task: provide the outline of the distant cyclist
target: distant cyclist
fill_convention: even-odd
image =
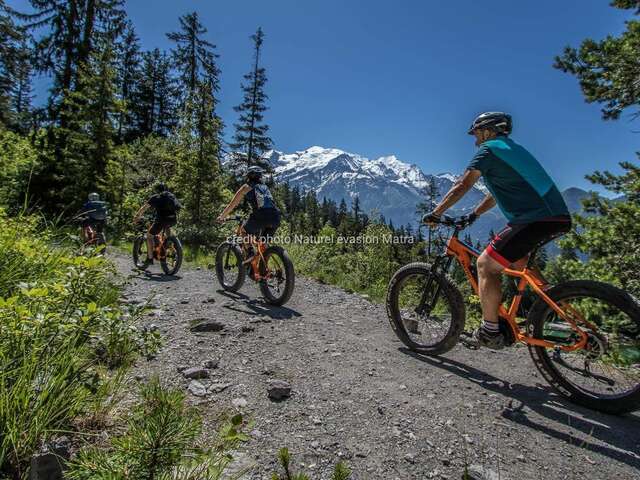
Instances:
[[[160,234],[164,229],[169,228],[175,225],[177,221],[177,214],[182,207],[180,203],[173,193],[169,191],[168,187],[164,183],[160,182],[154,186],[154,193],[138,211],[134,217],[134,223],[138,223],[141,217],[149,208],[153,209],[155,214],[153,222],[147,233],[147,258],[145,262],[145,268],[153,263],[154,236]]]
[[[103,234],[105,228],[108,216],[108,207],[107,203],[101,200],[98,193],[93,192],[88,195],[87,201],[83,206],[79,215],[83,217],[82,228],[84,233],[84,228],[91,227],[98,233]]]
[[[445,211],[459,201],[481,176],[490,193],[483,199],[470,216],[471,222],[497,204],[508,221],[507,226],[494,237],[477,261],[480,297],[483,315],[482,326],[473,333],[476,344],[495,349],[501,349],[505,343],[505,337],[500,333],[498,311],[502,300],[501,283],[501,274],[504,269],[512,266],[523,268],[529,254],[535,247],[569,231],[571,227],[571,218],[567,207],[557,187],[541,165],[527,150],[509,138],[512,130],[512,117],[504,112],[488,112],[480,115],[473,122],[468,133],[476,137],[476,145],[479,149],[464,174],[454,185],[435,209],[423,217],[424,223],[436,223]]]
[[[243,200],[247,200],[251,207],[252,212],[246,221],[243,225],[243,229],[247,234],[255,236],[261,235],[265,237],[273,236],[280,224],[281,216],[273,197],[267,185],[263,182],[264,171],[261,167],[253,166],[247,169],[246,178],[246,183],[241,186],[235,194],[233,198],[217,219],[218,222],[223,222],[229,214],[233,212]]]

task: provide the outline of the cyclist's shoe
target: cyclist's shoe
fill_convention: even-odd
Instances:
[[[146,258],[143,263],[141,267],[144,271],[146,269],[151,265],[153,265],[154,261],[153,259],[147,258]]]
[[[504,349],[506,342],[504,335],[500,332],[491,332],[481,326],[474,331],[471,338],[468,342],[470,344],[477,347],[485,347],[494,350]]]

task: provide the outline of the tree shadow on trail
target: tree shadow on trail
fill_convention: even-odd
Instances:
[[[269,304],[262,300],[253,298],[238,292],[234,293],[223,290],[217,290],[219,294],[236,301],[238,306],[226,304],[223,308],[253,316],[266,316],[272,319],[289,319],[295,317],[303,316],[297,311],[284,306],[277,306]]]
[[[536,387],[511,383],[468,365],[448,358],[424,356],[401,347],[401,352],[430,365],[445,370],[495,393],[511,399],[508,406],[503,409],[501,415],[504,419],[538,431],[544,434],[580,448],[606,456],[636,468],[640,468],[640,459],[638,433],[640,429],[640,418],[635,414],[628,414],[624,416],[614,416],[598,412],[581,407],[566,400],[547,386]],[[525,407],[554,422],[565,424],[569,432],[557,430],[549,424],[538,423],[526,413]],[[571,435],[570,430],[577,430],[586,435],[584,439],[576,438]]]

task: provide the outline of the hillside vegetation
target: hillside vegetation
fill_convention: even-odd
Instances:
[[[28,478],[31,457],[59,437],[70,435],[74,442],[69,478],[168,479],[219,478],[231,459],[227,454],[245,440],[249,421],[237,415],[221,420],[219,436],[202,440],[202,418],[186,404],[184,395],[152,379],[138,391],[126,379],[132,365],[154,356],[162,343],[157,331],[139,326],[143,308],[122,303],[122,281],[102,251],[80,251],[69,233],[78,226],[70,222],[91,191],[99,192],[112,206],[108,238],[119,241],[131,233],[131,218],[159,180],[167,183],[184,205],[177,231],[193,260],[206,259],[230,232],[214,221],[239,184],[238,173],[248,166],[259,164],[270,169],[264,155],[273,146],[265,116],[268,109],[267,80],[262,54],[269,37],[259,28],[247,40],[247,71],[238,94],[237,121],[220,118],[216,109],[221,96],[218,51],[196,11],[175,19],[173,31],[166,33],[172,48],[143,50],[121,0],[98,2],[86,0],[32,0],[28,12],[12,11],[0,0],[0,476],[14,480]],[[390,277],[400,265],[437,253],[437,233],[394,225],[373,212],[363,212],[357,197],[352,204],[321,199],[277,180],[271,187],[284,216],[281,235],[328,238],[332,241],[286,243],[299,273],[382,301]],[[619,198],[613,202],[597,196],[585,201],[585,216],[575,215],[574,230],[561,241],[562,254],[551,260],[542,252],[539,263],[553,283],[572,278],[593,278],[611,282],[640,297],[640,166],[630,160],[621,164],[619,173],[595,172],[587,177]],[[633,0],[614,0],[612,4],[633,14],[623,33],[600,41],[587,40],[577,49],[569,47],[556,60],[555,67],[576,77],[587,101],[602,104],[604,118],[615,119],[640,105],[636,76],[640,65],[640,4]],[[450,273],[462,285],[471,319],[478,320],[478,302],[457,270]],[[47,96],[34,104],[32,82],[36,76],[51,79]],[[135,406],[124,412],[115,411],[119,398],[127,393]],[[305,478],[289,472],[289,455],[284,449],[279,455],[287,478]],[[223,140],[225,124],[234,125],[231,146]],[[340,463],[333,478],[346,479],[349,471]],[[109,441],[100,442],[101,431],[112,431]],[[427,194],[421,212],[432,208]]]

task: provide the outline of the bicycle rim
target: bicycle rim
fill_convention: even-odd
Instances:
[[[640,389],[640,327],[635,319],[612,301],[585,294],[563,298],[561,304],[564,310],[574,310],[578,315],[596,328],[590,329],[580,322],[579,326],[589,335],[586,347],[575,351],[565,351],[557,347],[552,349],[539,349],[540,353],[546,357],[546,363],[553,371],[573,388],[588,395],[605,400],[621,398],[631,395]],[[578,335],[567,322],[551,310],[537,327],[536,335],[560,345],[570,345],[578,341]]]
[[[263,280],[262,280],[264,287],[268,289],[271,297],[276,300],[284,296],[286,292],[287,278],[287,274],[284,261],[277,252],[273,251],[266,255],[264,262],[265,266],[263,272]]]
[[[222,254],[222,270],[221,268],[222,277],[218,280],[225,286],[230,287],[236,284],[241,274],[241,268],[243,268],[242,262],[242,258],[237,255],[233,245],[228,244],[224,246],[224,250]]]
[[[452,328],[453,318],[452,307],[445,294],[440,288],[440,284],[437,278],[426,271],[409,272],[399,280],[396,286],[397,309],[400,319],[400,324],[410,341],[418,348],[431,348],[439,344],[449,337]],[[429,312],[428,304],[434,299],[436,290],[441,290],[433,307]],[[421,306],[421,300],[427,288],[425,297],[427,305]]]

